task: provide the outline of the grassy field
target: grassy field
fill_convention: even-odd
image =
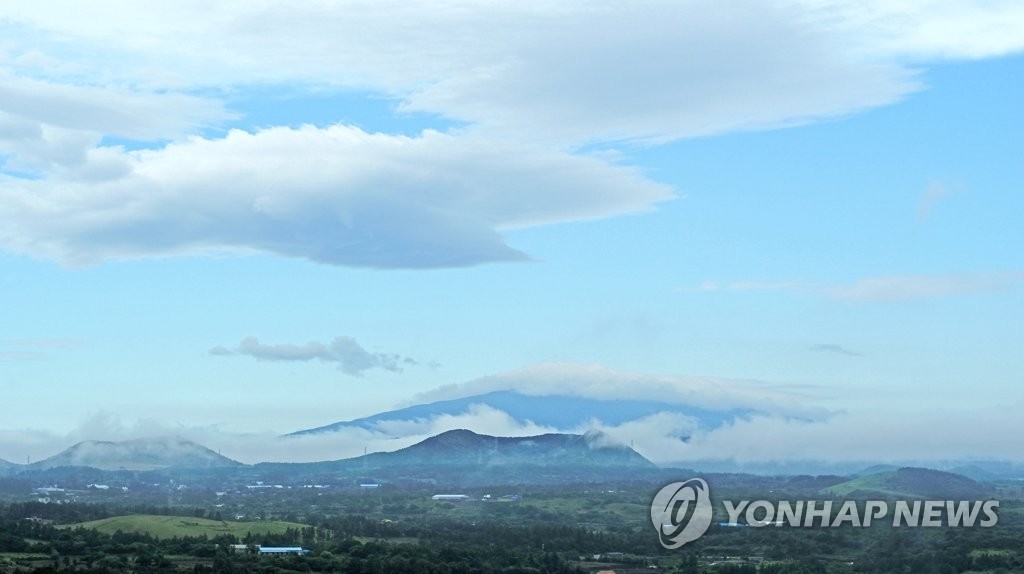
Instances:
[[[111,534],[117,531],[147,533],[155,537],[164,538],[205,535],[211,537],[226,534],[242,537],[248,533],[259,534],[273,534],[282,533],[290,528],[303,528],[308,526],[303,524],[279,521],[263,521],[245,522],[221,521],[192,517],[153,515],[127,515],[63,526],[67,528],[75,528],[79,527],[97,530],[104,533]]]
[[[888,488],[887,481],[896,476],[896,472],[893,471],[858,477],[842,483],[823,489],[823,493],[841,497],[848,496],[852,493],[858,491],[867,491],[896,496],[906,495],[907,493],[895,491]]]

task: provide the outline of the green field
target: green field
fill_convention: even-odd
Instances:
[[[276,534],[285,532],[289,528],[295,529],[308,527],[303,524],[279,521],[260,521],[246,522],[220,521],[193,517],[152,515],[125,515],[63,526],[66,528],[79,528],[94,529],[104,533],[111,534],[118,531],[146,533],[158,538],[166,538],[204,535],[211,537],[226,534],[242,537],[248,533],[257,534]]]
[[[893,471],[857,477],[842,483],[824,489],[823,492],[830,495],[843,497],[848,496],[854,492],[859,491],[867,491],[894,496],[914,496],[910,493],[893,490],[889,487],[888,482],[897,476],[897,472]]]

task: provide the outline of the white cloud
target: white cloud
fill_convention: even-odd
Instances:
[[[255,337],[245,337],[235,349],[228,349],[222,346],[215,347],[209,351],[216,356],[237,355],[246,355],[260,360],[273,361],[307,361],[318,360],[322,362],[336,363],[343,372],[353,376],[361,376],[365,371],[376,368],[394,372],[401,372],[405,366],[416,365],[418,361],[396,354],[371,352],[362,347],[353,337],[341,336],[335,338],[328,344],[312,341],[303,345],[285,344],[263,344]]]
[[[832,287],[826,292],[829,297],[842,300],[869,301],[920,300],[973,294],[1015,290],[1024,279],[1024,273],[1016,272],[1005,273],[969,273],[946,275],[914,275],[879,277],[862,279],[850,285]]]
[[[607,425],[598,420],[593,420],[574,431],[579,434],[595,431],[602,433],[608,444],[630,445],[652,460],[663,462],[666,454],[678,452],[678,443],[687,440],[700,430],[699,421],[676,413],[661,412],[617,425]],[[670,444],[673,448],[663,450],[657,445]]]
[[[811,351],[829,353],[852,357],[859,357],[863,356],[863,353],[849,349],[841,345],[835,344],[815,344],[810,347]]]
[[[729,4],[702,0],[685,3],[659,1],[621,4],[548,4],[513,2],[394,3],[293,5],[219,3],[203,7],[200,19],[188,3],[155,3],[142,10],[100,3],[85,11],[75,4],[18,10],[19,31],[29,38],[51,35],[70,38],[101,54],[102,72],[126,84],[201,87],[286,83],[366,89],[398,98],[404,109],[420,110],[478,124],[485,130],[575,145],[584,141],[631,139],[671,139],[731,130],[787,125],[892,102],[918,87],[911,73],[897,65],[848,53],[830,29],[802,16],[806,8],[787,2]],[[81,60],[54,41],[50,58]]]
[[[507,45],[500,55],[407,95],[404,109],[437,112],[493,130],[572,143],[617,140],[661,141],[739,130],[785,126],[893,102],[918,87],[914,74],[897,66],[853,59],[823,31],[802,24],[797,11],[780,3],[729,3],[696,1],[687,3],[657,2],[566,8],[547,14],[532,13],[519,17],[531,31],[517,30],[516,36],[498,35]]]
[[[573,152],[591,142],[655,142],[724,132],[792,125],[891,103],[920,88],[914,61],[999,55],[1021,50],[1022,7],[1010,1],[969,4],[944,0],[905,2],[826,0],[724,3],[707,0],[569,4],[465,1],[286,4],[267,2],[151,2],[135,5],[99,0],[18,4],[17,10],[0,10],[0,153],[5,194],[0,203],[0,244],[7,249],[71,263],[216,251],[259,251],[341,265],[381,267],[438,267],[525,259],[496,233],[507,228],[604,217],[645,209],[673,194],[634,170]],[[423,111],[466,123],[459,131],[408,137],[365,133],[346,126],[227,133],[224,137],[181,139],[231,117],[222,102],[253,87],[270,85],[313,91],[358,90],[396,102],[397,109]],[[104,136],[173,142],[159,149],[134,153],[99,145]]]
[[[769,462],[803,460],[838,461],[873,461],[878,462],[1000,459],[1022,461],[1017,438],[1024,430],[1017,405],[962,411],[927,411],[892,413],[852,412],[838,414],[826,420],[809,422],[775,417],[757,417],[747,420],[739,420],[695,436],[688,444],[678,445],[673,456],[665,456],[663,460],[703,459]]]
[[[144,92],[122,88],[85,86],[0,75],[0,109],[6,114],[52,127],[143,140],[169,139],[182,136],[232,117],[219,101],[180,93]]]
[[[619,4],[569,4],[453,1],[441,4],[416,2],[322,3],[311,5],[223,2],[211,5],[182,2],[155,2],[133,8],[117,2],[68,2],[22,7],[9,19],[10,59],[74,61],[108,83],[185,88],[285,83],[366,89],[400,99],[406,108],[439,113],[495,129],[566,141],[678,138],[722,131],[789,124],[888,103],[919,87],[903,64],[906,60],[995,56],[1024,49],[1019,32],[1024,12],[1016,1],[969,3],[946,0],[921,0],[910,2],[827,0],[723,3],[704,0],[681,2],[654,1]],[[88,61],[72,49],[81,45]]]
[[[1024,5],[1015,0],[984,0],[980,1],[942,0],[798,0],[801,5],[814,9],[815,16],[825,19],[840,32],[858,40],[859,49],[881,56],[928,60],[945,59],[974,59],[1000,56],[1024,50],[1024,36],[1020,32],[1024,24]]]
[[[0,339],[0,361],[7,360],[19,361],[24,360],[39,360],[46,359],[52,351],[72,349],[83,346],[85,342],[77,339],[57,338],[25,338],[21,339]]]
[[[462,429],[469,429],[477,433],[495,436],[533,436],[565,430],[535,424],[531,421],[518,421],[505,412],[483,404],[472,404],[464,413],[436,415],[428,418],[411,420],[388,420],[377,423],[374,428],[385,435],[405,437],[410,436],[423,438],[451,430]]]
[[[826,418],[812,421],[790,417],[757,415],[750,418],[740,418],[714,429],[702,429],[691,420],[674,413],[660,413],[618,425],[606,425],[597,420],[573,431],[577,432],[600,431],[613,443],[632,445],[639,453],[659,464],[686,466],[711,461],[745,464],[759,463],[785,465],[789,463],[823,462],[828,463],[909,463],[934,464],[957,460],[1000,460],[1023,461],[1016,437],[1024,432],[1024,425],[1018,415],[1018,407],[993,407],[967,411],[910,411],[897,414],[864,411],[836,413]]]
[[[219,101],[177,93],[143,92],[129,88],[84,86],[13,76],[4,73],[0,64],[0,171],[27,173],[38,178],[76,179],[90,181],[123,175],[128,166],[116,148],[98,147],[104,136],[150,141],[175,139],[233,117]]]
[[[46,354],[42,352],[33,350],[20,350],[0,349],[0,361],[8,360],[13,361],[38,360],[46,358]]]
[[[230,458],[249,464],[260,462],[311,462],[349,458],[362,455],[365,449],[371,452],[386,452],[406,447],[448,430],[468,428],[480,433],[498,436],[532,436],[555,431],[549,428],[515,421],[507,414],[484,405],[473,405],[465,413],[408,421],[387,421],[374,429],[346,428],[333,432],[306,435],[284,436],[270,432],[252,433],[235,432],[216,426],[187,426],[151,419],[129,419],[107,412],[96,413],[86,418],[73,430],[65,434],[26,429],[0,429],[0,458],[13,462],[37,461],[56,454],[78,442],[88,440],[118,441],[159,436],[180,436],[212,449]]]
[[[659,464],[685,465],[695,461],[728,461],[742,464],[759,463],[842,462],[934,464],[957,460],[1004,460],[1022,462],[1018,438],[1024,431],[1018,404],[969,410],[886,412],[850,411],[811,421],[779,416],[758,416],[736,420],[715,429],[699,429],[692,420],[675,413],[658,413],[618,425],[606,425],[597,420],[575,429],[554,429],[512,419],[508,414],[484,405],[472,405],[465,413],[405,421],[389,421],[374,429],[346,428],[334,432],[286,437],[270,433],[238,433],[215,426],[186,427],[153,420],[129,420],[107,413],[94,414],[66,435],[36,430],[0,430],[0,457],[13,462],[36,461],[55,454],[81,440],[123,440],[158,436],[179,435],[241,462],[309,462],[356,457],[364,453],[398,450],[445,431],[463,428],[494,436],[531,436],[552,432],[576,432],[601,431],[611,443],[631,445],[641,454]]]
[[[804,417],[819,417],[827,412],[812,405],[808,396],[788,387],[758,381],[713,377],[658,375],[622,371],[595,364],[551,363],[537,365],[523,369],[484,377],[460,384],[447,385],[416,396],[414,402],[430,402],[477,395],[500,390],[514,390],[527,395],[568,395],[604,400],[649,400],[715,410],[748,409]]]
[[[813,285],[800,281],[747,281],[724,283],[709,280],[705,280],[695,287],[687,287],[676,289],[680,292],[705,292],[728,291],[744,292],[747,291],[795,291],[806,290]]]
[[[925,275],[898,275],[861,278],[849,284],[834,284],[793,281],[775,282],[738,282],[727,284],[705,281],[693,288],[679,288],[679,292],[704,292],[727,291],[737,292],[754,291],[780,291],[814,295],[837,300],[862,301],[889,301],[937,299],[976,294],[1016,290],[1024,280],[1024,272],[1011,271],[1007,272],[984,272]]]
[[[955,192],[951,188],[938,182],[932,182],[926,189],[919,198],[918,207],[918,218],[924,220],[929,219],[936,208],[939,204]]]
[[[438,267],[524,259],[525,255],[505,245],[497,230],[547,223],[587,219],[650,208],[653,203],[672,197],[669,187],[646,180],[634,169],[610,165],[592,158],[429,131],[415,137],[370,134],[356,128],[338,125],[327,128],[274,128],[252,133],[234,130],[222,139],[193,138],[158,150],[127,152],[98,147],[106,156],[95,161],[120,162],[127,168],[102,181],[30,181],[9,179],[0,202],[0,243],[11,250],[80,265],[110,259],[225,251],[260,251],[332,264],[373,267]]]

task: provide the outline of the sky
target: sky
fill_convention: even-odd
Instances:
[[[608,432],[649,437],[641,452],[657,461],[716,455],[738,458],[961,456],[1024,460],[1019,412],[1024,405],[1024,80],[1024,6],[1017,1],[765,0],[754,2],[317,2],[149,2],[53,2],[0,6],[0,458],[18,462],[48,456],[78,440],[174,433],[191,436],[246,461],[294,458],[296,449],[276,435],[486,387],[653,400],[694,387],[721,398],[738,389],[830,414],[812,422],[783,415],[740,421],[681,446],[667,441],[678,421],[652,419]],[[447,427],[517,435],[549,431],[480,408],[449,419],[425,421],[408,437],[341,436],[318,439],[299,459],[360,454],[364,446],[392,448]]]

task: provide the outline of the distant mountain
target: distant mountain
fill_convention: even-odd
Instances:
[[[855,477],[865,476],[896,471],[901,467],[897,465],[887,464],[876,464],[851,474]]]
[[[997,474],[979,466],[972,464],[958,466],[950,469],[950,471],[967,477],[980,482],[991,482],[999,480],[1001,477]]]
[[[572,482],[590,482],[616,478],[642,476],[658,469],[655,465],[628,446],[613,444],[602,433],[574,434],[548,434],[526,437],[494,437],[460,429],[445,432],[394,452],[374,453],[354,458],[321,463],[260,463],[253,468],[270,476],[320,475],[336,477],[347,475],[367,480],[384,479],[394,481],[425,481],[449,484],[546,484]]]
[[[1024,463],[1018,462],[975,460],[973,461],[963,461],[951,462],[946,465],[951,472],[959,473],[979,481],[991,481],[1006,480],[1019,481],[1024,480]]]
[[[746,474],[765,476],[786,476],[790,477],[804,475],[821,476],[819,475],[857,476],[865,466],[865,462],[825,461],[806,460],[800,459],[794,460],[778,459],[762,461],[748,461],[729,458],[691,458],[693,459],[659,462],[660,467],[684,467],[693,468],[705,473]]]
[[[539,466],[604,466],[654,468],[653,464],[628,446],[611,444],[599,432],[585,435],[561,434],[547,434],[529,437],[498,437],[479,434],[463,429],[445,432],[403,449],[388,453],[375,453],[352,459],[352,463],[379,466],[446,464],[486,466],[524,465]]]
[[[179,437],[161,437],[118,442],[94,441],[81,442],[54,456],[32,464],[26,467],[32,469],[48,469],[60,467],[89,467],[104,470],[152,470],[168,468],[198,468],[233,467],[242,465],[203,446]]]
[[[0,458],[0,475],[4,475],[9,473],[22,466]]]
[[[838,496],[846,496],[860,498],[868,495],[875,496],[893,496],[919,498],[948,499],[967,499],[983,497],[989,492],[988,488],[973,479],[954,473],[922,468],[903,467],[895,470],[860,476],[825,489],[827,493]]]
[[[356,419],[291,433],[297,435],[320,433],[352,428],[380,430],[381,424],[393,421],[423,420],[443,415],[459,415],[467,413],[472,405],[485,405],[504,412],[521,423],[531,421],[535,424],[561,430],[571,430],[584,426],[594,418],[608,425],[618,425],[661,412],[675,413],[694,419],[699,426],[706,429],[715,428],[738,417],[751,414],[749,410],[738,409],[714,410],[653,400],[604,400],[564,395],[528,395],[510,390],[502,390],[463,398],[426,403]]]

